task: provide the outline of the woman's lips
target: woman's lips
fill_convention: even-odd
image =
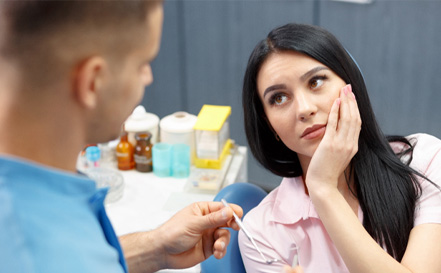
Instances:
[[[301,136],[301,138],[309,140],[312,139],[322,136],[325,132],[326,128],[326,125],[315,125],[311,127],[310,127],[305,130]]]

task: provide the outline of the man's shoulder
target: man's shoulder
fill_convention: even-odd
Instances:
[[[17,217],[17,209],[14,203],[14,198],[10,188],[6,184],[0,182],[0,251],[0,263],[4,272],[34,272],[32,265],[32,261],[29,255],[29,251],[25,234],[23,234],[23,229],[21,224]]]
[[[40,177],[33,179],[19,186],[19,181],[15,178],[24,176],[4,176],[0,175],[0,202],[0,263],[2,267],[1,272],[27,272],[122,272],[116,250],[107,243],[101,226],[89,201],[90,197],[86,193],[75,194],[76,190],[69,196],[66,191],[38,189],[46,183],[34,183],[48,177]],[[57,181],[62,183],[71,181]]]

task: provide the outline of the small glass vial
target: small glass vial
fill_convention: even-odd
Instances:
[[[118,144],[116,148],[116,152],[118,167],[119,170],[129,170],[134,168],[135,167],[134,154],[134,148],[132,144],[128,141],[128,134],[127,132],[123,130],[120,138],[120,142]]]
[[[87,163],[88,168],[94,168],[99,167],[100,163],[101,154],[100,149],[96,146],[88,146],[85,151],[86,155]]]
[[[152,170],[152,148],[151,139],[152,135],[148,132],[139,132],[135,134],[136,145],[135,148],[134,156],[135,160],[136,170],[140,172],[151,172]]]

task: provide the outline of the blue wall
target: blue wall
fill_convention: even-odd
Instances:
[[[153,65],[154,83],[147,88],[143,103],[147,110],[156,114],[161,118],[176,111],[181,110],[197,115],[203,104],[232,105],[232,113],[230,125],[232,138],[240,145],[247,145],[242,123],[243,117],[241,102],[242,79],[250,52],[259,41],[264,38],[271,29],[289,22],[316,24],[326,28],[338,37],[343,44],[352,54],[362,68],[375,112],[385,134],[408,134],[416,132],[426,132],[441,138],[441,82],[438,78],[441,74],[441,1],[415,0],[377,0],[370,4],[364,5],[332,1],[305,0],[301,1],[269,0],[179,0],[165,1],[165,16],[161,50]],[[278,185],[282,179],[263,170],[249,153],[249,181],[270,189]]]

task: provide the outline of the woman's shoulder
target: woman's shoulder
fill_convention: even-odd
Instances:
[[[441,148],[441,140],[438,138],[432,135],[424,133],[417,133],[405,137],[411,142],[411,143],[415,141],[420,144],[418,148],[418,149],[425,148],[436,147]]]
[[[441,164],[441,140],[434,136],[427,134],[420,133],[416,134],[410,135],[406,137],[409,141],[414,147],[412,158],[411,166],[417,167],[420,171],[425,172],[433,163],[437,164]]]
[[[265,219],[265,215],[271,215],[273,210],[274,204],[277,198],[277,195],[280,189],[280,185],[277,187],[268,194],[257,206],[253,208],[246,214],[244,218],[244,222],[253,222]]]
[[[428,180],[418,177],[416,178],[420,183],[422,192],[417,203],[414,226],[426,223],[441,223],[441,198],[440,194],[441,180],[441,140],[434,136],[426,134],[415,134],[407,137],[414,147],[413,156],[410,166],[425,176]]]
[[[434,136],[427,134],[421,133],[417,133],[405,137],[413,147],[413,151],[412,154],[409,153],[401,157],[402,162],[408,162],[411,155],[411,161],[409,165],[410,167],[419,172],[433,181],[440,179],[439,172],[441,165],[441,140]],[[402,142],[397,141],[395,142],[391,142],[390,144],[395,153],[399,153],[404,151],[410,147]]]
[[[414,134],[407,137],[409,139],[415,138],[421,145],[422,146],[426,148],[435,148],[440,149],[441,147],[441,139],[438,138],[438,137],[428,134],[422,133],[418,133],[420,134]]]
[[[412,144],[415,148],[414,150],[418,150],[418,151],[426,149],[434,150],[432,149],[437,148],[441,148],[441,140],[434,136],[429,134],[423,133],[415,133],[417,134],[413,134],[403,137],[404,138]],[[391,146],[394,150],[396,152],[400,151],[400,150],[408,148],[407,144],[398,140],[393,140],[390,144]],[[415,145],[418,144],[420,145]]]

